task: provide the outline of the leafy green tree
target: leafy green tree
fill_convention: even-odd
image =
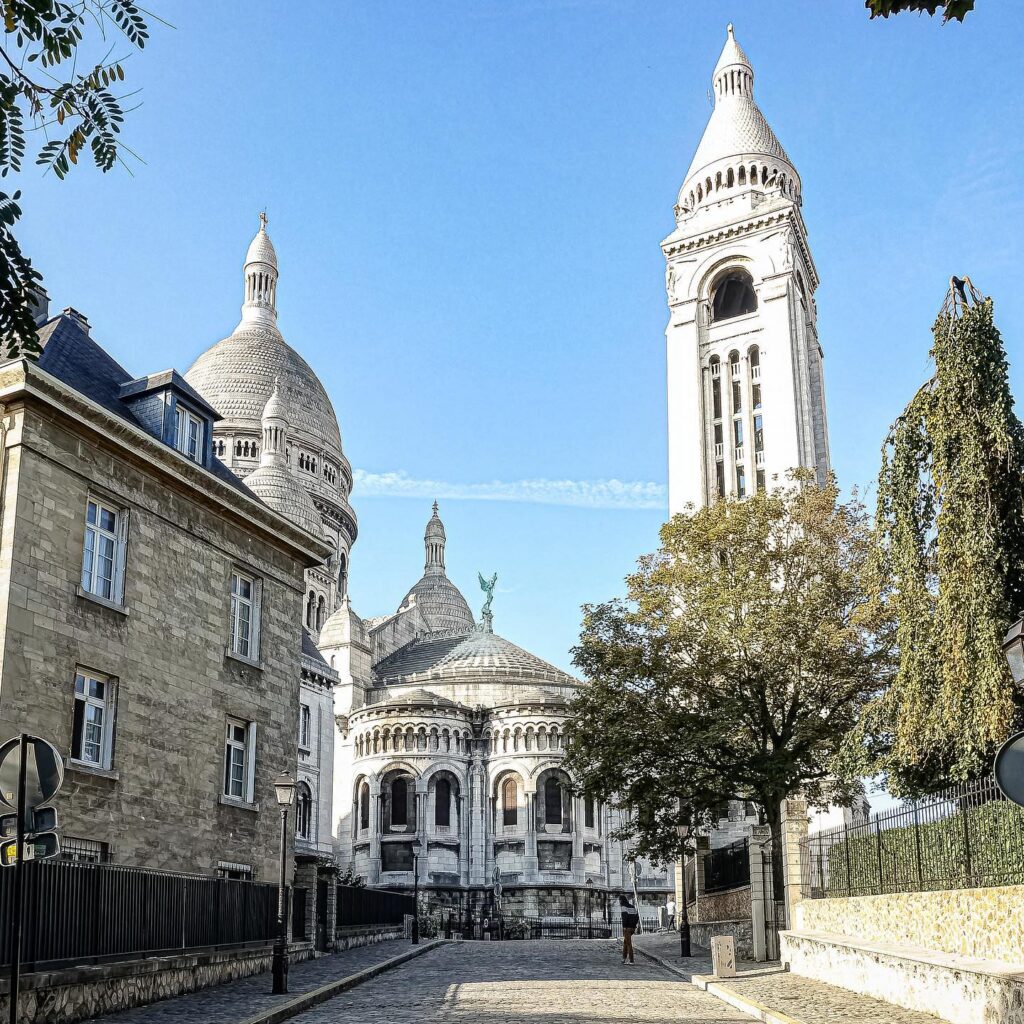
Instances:
[[[943,10],[943,24],[954,19],[962,22],[965,16],[974,9],[975,0],[866,0],[865,5],[870,12],[870,18],[880,17],[887,18],[891,15],[909,11],[918,13],[925,12],[932,16],[939,10]]]
[[[895,792],[915,794],[975,776],[989,766],[995,749],[1020,719],[1021,706],[1000,647],[1008,625],[1024,610],[1024,428],[1014,412],[1004,345],[994,323],[992,300],[982,298],[968,281],[953,280],[950,293],[933,327],[934,375],[922,386],[891,429],[884,446],[878,487],[876,579],[880,587],[880,600],[895,625],[899,667],[887,691],[871,704],[855,737],[865,770],[885,771]]]
[[[841,502],[833,479],[820,489],[803,470],[786,486],[739,501],[725,500],[675,517],[661,529],[661,549],[640,559],[637,571],[627,579],[627,598],[587,607],[575,662],[589,682],[571,701],[567,766],[585,790],[631,811],[619,832],[636,839],[639,851],[663,861],[674,857],[680,797],[687,825],[707,823],[718,803],[729,798],[756,801],[766,822],[779,834],[781,800],[800,791],[814,804],[852,798],[857,784],[837,777],[832,765],[867,701],[876,695],[888,663],[887,639],[865,578],[873,549],[869,519],[859,501]]]
[[[0,178],[22,169],[29,131],[39,131],[41,140],[35,162],[62,179],[86,151],[102,172],[110,171],[121,158],[120,128],[124,120],[123,97],[114,94],[125,78],[123,62],[111,45],[99,60],[78,71],[88,31],[105,48],[108,27],[139,51],[148,39],[148,28],[141,10],[130,0],[0,0],[5,32],[0,47]],[[0,190],[0,337],[7,357],[39,352],[30,306],[31,298],[42,279],[18,245],[13,229],[20,214],[19,192],[10,195]]]

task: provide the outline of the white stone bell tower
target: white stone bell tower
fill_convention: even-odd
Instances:
[[[666,332],[667,342],[670,512],[713,502],[720,495],[744,496],[784,483],[787,470],[808,466],[822,483],[830,467],[821,350],[817,334],[814,295],[818,282],[801,213],[801,182],[797,172],[753,99],[754,73],[729,24],[727,39],[713,75],[715,106],[674,207],[677,227],[662,243],[670,317]]]

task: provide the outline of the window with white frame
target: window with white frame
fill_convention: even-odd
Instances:
[[[75,676],[74,706],[71,751],[71,758],[77,762],[104,769],[111,768],[114,715],[114,684],[109,678],[84,669],[79,669]]]
[[[87,502],[81,585],[84,591],[115,603],[124,603],[124,571],[127,535],[128,512],[98,498],[90,497]]]
[[[233,800],[249,803],[253,803],[255,748],[255,723],[229,717],[226,722],[223,796]]]
[[[184,406],[179,404],[176,409],[175,432],[175,448],[190,459],[201,464],[203,460],[203,420]]]
[[[308,840],[312,837],[312,821],[313,817],[312,810],[313,805],[311,789],[306,782],[300,782],[297,787],[296,802],[296,837]]]
[[[239,570],[234,570],[231,577],[230,636],[230,649],[232,653],[241,657],[256,660],[259,655],[259,628],[261,585],[258,579]]]
[[[304,749],[310,749],[311,731],[311,710],[309,706],[305,704],[300,704],[299,729],[299,746]]]

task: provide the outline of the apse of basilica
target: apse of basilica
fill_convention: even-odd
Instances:
[[[488,907],[496,878],[504,884],[503,909],[532,916],[601,913],[609,893],[632,887],[623,845],[610,837],[619,812],[575,794],[562,764],[567,701],[581,682],[494,632],[490,602],[478,621],[445,568],[446,533],[436,502],[424,533],[424,572],[389,615],[362,619],[349,598],[349,563],[358,523],[348,500],[353,478],[331,401],[313,370],[284,339],[277,325],[278,261],[263,217],[245,258],[243,315],[234,331],[199,357],[185,378],[223,417],[214,425],[214,453],[260,498],[309,532],[326,538],[334,552],[326,564],[307,571],[302,611],[296,858],[298,877],[350,872],[371,886],[411,888],[415,877],[439,905]],[[637,883],[649,903],[663,903],[672,886],[670,871],[641,863]]]

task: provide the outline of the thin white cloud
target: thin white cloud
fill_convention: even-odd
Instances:
[[[443,481],[415,479],[402,472],[374,473],[358,469],[354,472],[356,496],[376,496],[521,502],[597,509],[664,510],[667,505],[667,489],[663,484],[639,481],[599,480],[552,480],[540,479],[478,483],[454,483]]]

